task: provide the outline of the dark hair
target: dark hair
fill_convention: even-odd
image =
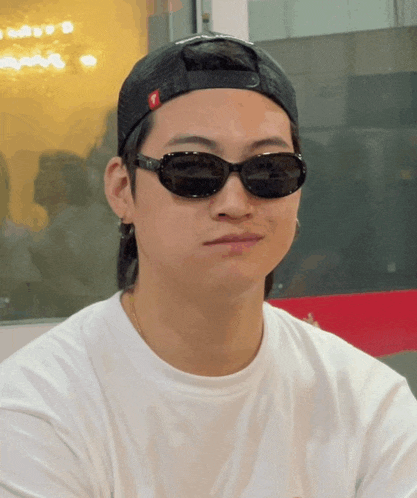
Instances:
[[[218,41],[214,43],[206,43],[185,47],[184,59],[188,70],[205,70],[226,69],[256,71],[256,63],[251,52],[243,47],[228,41]],[[139,266],[137,247],[134,233],[130,225],[122,225],[123,236],[120,243],[117,267],[118,289],[126,289],[134,285],[138,274],[138,264]],[[132,195],[135,195],[136,166],[134,164],[135,156],[154,126],[154,117],[151,112],[142,120],[129,137],[122,152],[122,161],[127,168],[131,184]],[[298,127],[295,123],[291,122],[291,134],[295,153],[301,153],[300,141]],[[268,298],[273,286],[274,278],[274,270],[265,277],[264,300]]]
[[[135,284],[138,273],[138,255],[137,246],[132,224],[122,224],[121,227],[122,236],[120,241],[117,265],[117,284],[119,289],[127,289]],[[136,171],[137,167],[134,163],[136,158],[136,154],[145,140],[152,130],[154,122],[154,115],[151,113],[146,116],[133,131],[126,142],[122,155],[122,163],[126,166],[129,175],[132,195],[135,196],[136,190]]]

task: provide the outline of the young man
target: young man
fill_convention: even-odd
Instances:
[[[289,250],[296,232],[297,216],[306,167],[298,151],[296,94],[279,65],[255,45],[221,34],[193,36],[174,42],[138,61],[121,89],[118,111],[119,151],[106,167],[105,179],[107,200],[121,221],[122,236],[118,268],[120,293],[80,311],[2,363],[0,414],[2,439],[0,497],[133,497],[224,498],[329,497],[394,498],[417,497],[417,403],[403,377],[349,344],[266,303],[267,278]]]

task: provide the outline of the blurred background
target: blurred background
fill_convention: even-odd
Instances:
[[[270,299],[283,299],[416,290],[417,274],[417,4],[416,0],[204,0],[18,0],[0,4],[0,80],[2,103],[0,110],[0,323],[4,329],[21,325],[54,323],[98,300],[105,299],[116,292],[116,259],[119,242],[116,218],[108,206],[103,193],[103,171],[109,159],[116,154],[116,108],[119,88],[135,62],[153,49],[198,31],[211,30],[238,36],[264,48],[283,66],[297,90],[302,148],[309,172],[303,192],[300,213],[301,233],[287,257],[277,269]],[[417,340],[417,322],[408,332]]]

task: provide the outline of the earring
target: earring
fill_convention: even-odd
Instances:
[[[124,239],[130,238],[134,233],[134,225],[132,224],[125,224],[121,218],[118,223],[119,232],[121,233],[121,238]]]
[[[300,229],[300,223],[297,217],[296,223],[296,227],[294,239],[295,240],[299,237]]]

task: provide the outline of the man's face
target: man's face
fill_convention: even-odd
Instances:
[[[212,290],[230,288],[245,290],[257,285],[263,288],[265,278],[281,261],[291,246],[294,236],[301,191],[280,199],[266,199],[255,197],[245,189],[237,173],[232,173],[221,191],[211,197],[203,199],[191,199],[177,196],[162,186],[156,173],[137,168],[136,183],[136,194],[132,210],[138,246],[140,275],[147,268],[156,276],[164,275],[177,281],[180,286],[185,282],[197,289],[205,286]],[[155,125],[141,148],[142,154],[159,159],[166,153],[180,151],[208,152],[233,163],[239,163],[255,155],[270,152],[293,152],[289,117],[283,110],[270,99],[253,91],[232,89],[209,89],[190,92],[167,102],[154,112]],[[251,247],[234,247],[230,244],[210,245],[205,244],[219,237],[251,231],[264,237]],[[274,139],[276,143],[253,145],[264,139]],[[172,144],[173,140],[182,137],[181,143]],[[183,139],[184,136],[203,137]]]

